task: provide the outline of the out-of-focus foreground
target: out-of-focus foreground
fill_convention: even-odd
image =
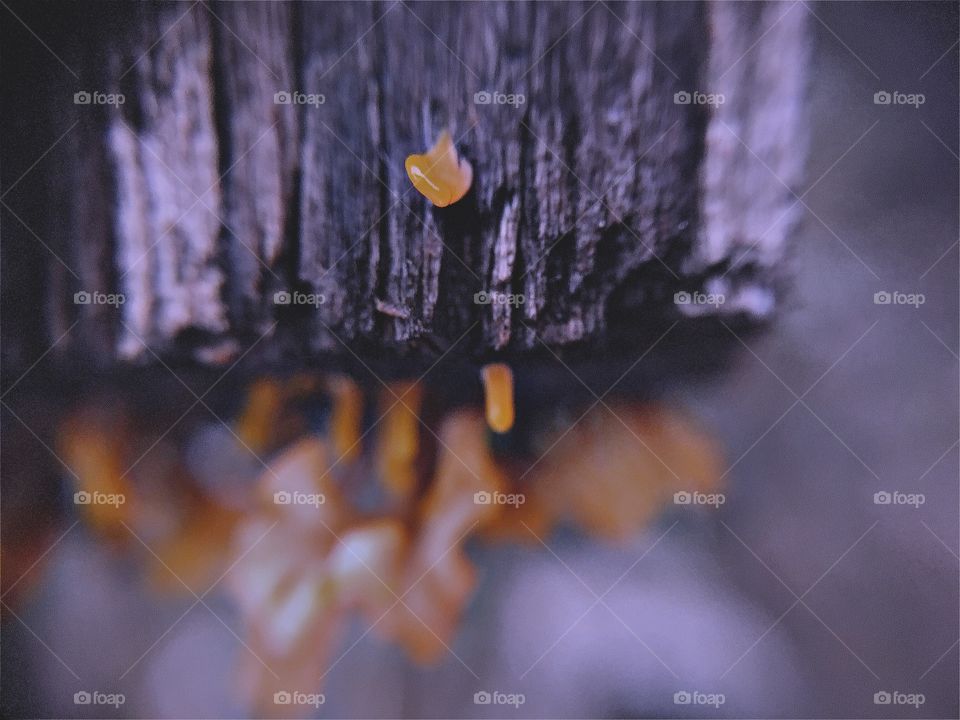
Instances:
[[[32,391],[28,381],[4,388],[2,711],[8,717],[209,717],[314,715],[324,717],[958,717],[958,636],[958,288],[957,9],[940,3],[783,3],[783,13],[809,13],[816,38],[811,90],[812,147],[783,305],[763,335],[733,337],[738,351],[722,376],[688,384],[656,404],[611,397],[568,407],[561,396],[524,403],[519,382],[516,433],[497,439],[485,428],[477,381],[469,403],[442,404],[459,389],[314,373],[234,386],[230,415],[214,418],[188,372],[161,388],[107,387],[83,399],[52,436],[35,436],[14,395]],[[569,373],[570,386],[588,385],[602,398],[607,385]],[[195,412],[171,435],[163,433],[192,405]],[[23,475],[47,467],[54,482]],[[569,372],[557,359],[550,372]]]

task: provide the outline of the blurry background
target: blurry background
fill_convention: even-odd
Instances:
[[[687,387],[677,401],[693,411],[721,441],[727,454],[726,501],[718,511],[672,508],[629,547],[614,548],[569,532],[552,536],[547,547],[476,544],[470,548],[482,580],[450,653],[437,668],[418,668],[394,646],[367,634],[341,659],[326,679],[320,716],[341,717],[697,717],[956,717],[958,713],[958,286],[957,5],[943,3],[823,3],[798,6],[793,12],[809,12],[816,41],[811,87],[812,138],[804,212],[787,273],[791,280],[782,308],[766,333],[749,338],[723,376]],[[246,714],[234,687],[233,662],[245,650],[223,622],[243,637],[237,610],[220,591],[205,599],[218,618],[191,600],[165,601],[144,589],[138,568],[110,551],[81,524],[66,534],[28,576],[32,588],[15,615],[3,615],[2,711],[6,717],[103,716],[113,709],[76,707],[73,692],[94,687],[126,694],[117,717],[232,717]],[[526,702],[519,707],[475,705],[474,692],[523,693]],[[924,94],[921,107],[873,104],[879,90]],[[876,692],[923,693],[919,708],[874,703]],[[923,493],[920,506],[875,504],[875,492]],[[677,692],[723,693],[720,707],[675,703]],[[875,292],[923,294],[921,306],[874,304]],[[76,519],[68,513],[43,547],[51,546]],[[7,528],[26,521],[7,510],[19,505],[2,498]],[[356,620],[343,650],[363,634],[365,623]],[[28,459],[5,454],[5,475]]]

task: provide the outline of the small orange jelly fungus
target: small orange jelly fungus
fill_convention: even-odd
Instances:
[[[120,413],[112,414],[102,410],[92,409],[77,414],[66,422],[58,439],[59,451],[64,458],[66,467],[74,478],[77,491],[75,499],[94,527],[107,535],[123,536],[127,533],[122,527],[127,522],[132,522],[132,487],[123,468],[125,462],[123,452],[129,438],[123,427],[127,419]],[[90,497],[98,493],[119,498],[118,502],[90,502]]]
[[[481,375],[485,392],[485,410],[487,423],[494,432],[505,433],[511,429],[515,420],[513,374],[509,366],[503,363],[493,363],[484,366],[481,371]]]
[[[334,376],[329,379],[327,386],[333,400],[333,408],[330,423],[330,436],[334,450],[341,460],[349,462],[357,458],[361,450],[360,443],[363,414],[363,395],[358,386],[346,376]]]
[[[473,174],[472,168],[467,160],[459,158],[449,132],[444,130],[433,147],[425,154],[420,155],[416,154],[407,157],[405,163],[407,174],[414,187],[437,207],[445,207],[458,201],[464,197],[472,184]]]
[[[207,501],[200,501],[184,519],[177,532],[157,546],[154,560],[149,571],[149,578],[155,588],[168,592],[178,592],[185,590],[195,594],[203,592],[222,570],[222,565],[231,541],[240,513]]]
[[[256,382],[249,388],[245,407],[237,423],[237,434],[242,442],[256,452],[262,452],[266,450],[275,431],[283,402],[280,384],[270,379],[264,379]]]
[[[387,408],[382,417],[382,427],[377,453],[377,463],[384,484],[397,497],[405,499],[411,495],[415,488],[417,482],[415,464],[420,447],[419,440],[419,422],[418,415],[422,401],[422,386],[415,383],[403,382],[395,382],[384,392],[382,402]]]

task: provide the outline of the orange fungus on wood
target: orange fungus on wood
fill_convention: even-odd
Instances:
[[[383,396],[383,403],[388,406],[382,417],[382,426],[377,452],[377,463],[382,480],[391,493],[400,498],[405,499],[414,491],[417,482],[415,464],[420,447],[419,433],[420,429],[418,416],[422,400],[422,387],[417,383],[399,382],[391,384]]]
[[[237,434],[241,441],[255,452],[261,452],[267,449],[276,429],[283,401],[281,387],[277,380],[263,379],[254,383],[249,389],[245,407],[237,423]]]
[[[330,437],[335,452],[340,460],[351,462],[359,456],[361,449],[360,442],[363,417],[363,395],[359,387],[347,376],[334,376],[329,379],[327,386],[333,400],[333,409],[330,422]]]
[[[414,187],[437,207],[445,207],[458,201],[464,197],[472,184],[473,174],[472,167],[468,161],[459,157],[449,132],[445,130],[437,140],[435,144],[427,153],[410,155],[406,158],[405,165],[408,176]]]
[[[498,433],[505,433],[513,427],[515,416],[513,374],[509,366],[503,363],[493,363],[482,367],[481,374],[485,392],[485,406],[487,423],[492,430]]]

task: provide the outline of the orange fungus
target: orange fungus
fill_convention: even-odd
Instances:
[[[464,197],[470,188],[473,177],[472,168],[468,161],[459,157],[449,132],[444,131],[430,150],[424,154],[409,155],[404,163],[408,176],[414,187],[437,207],[445,207],[458,201]]]
[[[503,363],[492,363],[483,367],[481,373],[485,394],[485,409],[487,423],[492,430],[498,433],[505,433],[512,428],[515,416],[513,375],[509,366]]]

